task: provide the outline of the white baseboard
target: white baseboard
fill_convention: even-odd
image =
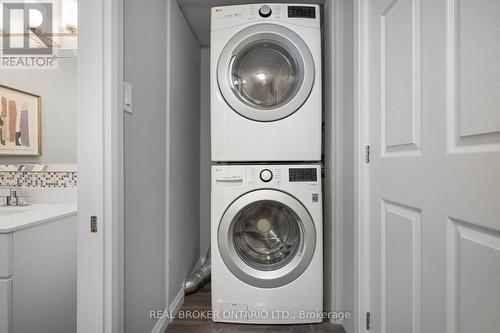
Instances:
[[[169,311],[171,319],[173,320],[177,314],[177,313],[184,302],[184,298],[185,294],[184,293],[184,289],[181,289],[172,302],[169,307]]]
[[[164,333],[169,323],[174,319],[184,302],[184,289],[181,289],[167,309],[165,309],[164,316],[157,321],[151,333]]]
[[[154,327],[151,332],[152,333],[164,333],[168,325],[171,321],[172,320],[169,315],[165,315],[158,319]],[[169,310],[167,309],[165,309],[163,314],[167,314]]]
[[[183,287],[181,289],[168,307],[164,313],[165,315],[157,321],[151,333],[164,333],[169,323],[174,319],[184,302],[185,293]],[[205,257],[200,257],[200,258],[194,267],[191,273],[195,272],[202,264],[205,260]]]

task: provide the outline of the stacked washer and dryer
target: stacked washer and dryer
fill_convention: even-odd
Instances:
[[[322,322],[323,274],[321,164],[322,119],[320,10],[318,5],[278,4],[253,4],[211,8],[211,131],[212,176],[211,189],[212,303],[214,321],[226,322],[280,324]]]

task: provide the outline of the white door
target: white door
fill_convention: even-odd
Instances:
[[[372,332],[397,333],[413,332],[440,333],[500,332],[500,1],[494,0],[366,0],[368,8],[369,92],[370,143],[371,147],[370,176],[370,306]]]

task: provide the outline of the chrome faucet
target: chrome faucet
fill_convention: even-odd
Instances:
[[[13,188],[10,188],[10,193],[8,197],[7,198],[7,205],[12,206],[17,206],[19,203],[19,199],[17,194],[17,190]]]
[[[0,206],[23,206],[30,205],[29,198],[29,196],[24,195],[23,192],[18,192],[20,191],[16,188],[0,188]]]

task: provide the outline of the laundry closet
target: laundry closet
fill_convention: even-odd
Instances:
[[[185,279],[206,254],[210,246],[211,222],[211,166],[228,164],[221,162],[212,162],[211,151],[210,104],[210,40],[210,23],[211,7],[248,4],[260,4],[264,1],[194,0],[172,0],[167,3],[167,99],[166,129],[167,155],[166,233],[167,273],[167,307],[176,307],[183,297],[183,284]],[[353,84],[354,80],[353,63],[353,9],[351,1],[288,1],[272,1],[294,6],[320,5],[318,14],[321,19],[321,82],[313,83],[322,87],[322,105],[321,124],[318,128],[318,140],[322,142],[317,172],[322,184],[323,210],[323,297],[324,311],[345,311],[354,313],[354,232],[353,228],[354,170],[354,141]],[[294,164],[294,162],[269,161],[268,165],[285,164]],[[345,326],[354,325],[353,320],[343,322]],[[251,136],[242,140],[255,140]]]

